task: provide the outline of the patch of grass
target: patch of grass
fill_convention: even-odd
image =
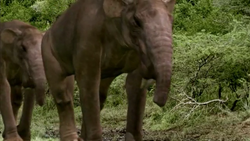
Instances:
[[[220,106],[210,107],[206,105],[198,107],[193,111],[191,106],[172,106],[176,101],[171,98],[164,108],[160,108],[152,102],[152,96],[148,96],[147,101],[144,118],[144,124],[143,128],[145,132],[144,139],[157,139],[161,140],[168,139],[172,141],[187,140],[209,140],[213,141],[222,140],[227,140],[231,141],[236,140],[245,141],[250,139],[250,110],[238,112],[233,112],[221,108]],[[58,135],[59,119],[55,107],[51,107],[51,109],[46,108],[50,101],[52,102],[51,98],[47,98],[47,103],[45,107],[37,107],[34,109],[32,125],[32,140],[37,141],[51,141],[58,140]],[[119,131],[124,129],[126,125],[126,120],[127,104],[120,104],[119,106],[113,107],[106,107],[102,110],[101,115],[102,126],[105,133],[105,137],[110,136],[119,138],[120,133],[114,132],[117,130]],[[81,112],[80,107],[75,107],[75,114],[78,128],[80,128],[81,122]],[[2,124],[0,124],[0,131],[2,131]],[[215,111],[221,111],[216,114]]]

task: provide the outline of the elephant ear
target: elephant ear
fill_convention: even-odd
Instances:
[[[165,4],[170,14],[172,14],[174,10],[174,6],[176,2],[176,0],[162,0]]]
[[[16,29],[6,28],[8,29],[4,29],[1,33],[1,41],[6,44],[12,44],[17,37],[22,33],[20,30]]]
[[[135,2],[135,0],[104,0],[103,6],[105,13],[108,17],[120,17],[122,11],[126,6],[131,4]]]
[[[42,36],[44,36],[46,32],[45,30],[43,33],[42,31]]]

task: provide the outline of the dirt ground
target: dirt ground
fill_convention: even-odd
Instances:
[[[103,141],[124,141],[125,139],[125,132],[126,134],[125,128],[123,129],[110,129],[112,130],[107,129],[103,129]],[[165,131],[145,131],[144,129],[144,135],[143,140],[153,141],[170,141],[169,134],[171,134],[171,132]],[[58,130],[47,130],[46,133],[45,138],[48,137],[58,138],[59,137],[58,132]],[[80,134],[80,130],[78,130],[79,136]]]
[[[200,122],[198,122],[194,125],[183,125],[170,128],[167,130],[153,131],[147,130],[149,129],[144,128],[143,133],[143,140],[146,141],[250,141],[250,116],[244,116],[244,118],[237,119],[230,117],[224,116],[220,116],[216,115],[211,117],[209,121],[204,119]],[[103,141],[124,141],[125,129],[125,125],[120,125],[116,127],[112,127],[107,125],[112,125],[116,123],[106,123],[103,127]],[[59,139],[59,133],[58,129],[59,125],[54,124],[56,125],[50,126],[46,125],[45,130],[39,133],[39,138],[42,140],[46,140],[50,141]],[[3,129],[3,125],[0,125],[0,135]],[[80,129],[78,129],[78,133],[80,134]],[[51,125],[52,121],[51,120],[49,125]],[[32,136],[35,138],[37,136]],[[2,140],[1,136],[0,140]]]
[[[250,119],[249,119],[239,124],[235,124],[230,127],[226,127],[222,129],[218,129],[214,128],[214,129],[203,127],[199,127],[198,126],[196,130],[185,131],[181,128],[183,127],[178,127],[163,131],[148,131],[144,130],[144,134],[143,139],[145,141],[250,141]],[[124,141],[125,131],[125,129],[110,129],[104,128],[103,131],[103,141]],[[48,129],[42,138],[45,140],[53,138],[57,140],[59,137],[58,130]],[[79,135],[80,134],[80,130],[78,130]]]
[[[215,125],[213,126],[207,127],[207,128],[202,126],[192,130],[184,131],[182,127],[176,127],[168,130],[162,131],[148,131],[144,130],[144,133],[143,140],[148,141],[250,141],[250,117],[249,119],[237,124],[228,125],[228,127],[219,127]],[[103,131],[103,136],[104,140],[102,141],[124,141],[125,129],[110,129],[104,128]],[[45,134],[46,134],[47,137],[54,137],[58,138],[58,130],[47,130]],[[78,130],[79,135],[80,134],[80,130]],[[215,127],[216,128],[211,128],[211,127]]]

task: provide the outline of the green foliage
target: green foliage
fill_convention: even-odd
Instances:
[[[227,34],[220,36],[204,33],[198,33],[192,36],[180,35],[175,35],[175,59],[174,68],[173,85],[175,85],[175,82],[189,95],[195,98],[199,101],[206,101],[210,99],[221,98],[225,99],[228,97],[232,102],[240,98],[247,98],[250,92],[248,89],[249,85],[250,63],[250,58],[249,54],[250,50],[250,41],[246,38],[250,38],[250,34],[249,31],[250,25],[243,25],[240,23],[235,22],[233,31]],[[222,92],[218,92],[219,88],[223,89]],[[228,105],[233,105],[229,101]],[[179,85],[182,81],[182,86]]]
[[[14,19],[18,19],[24,21],[24,22],[28,22],[42,30],[45,30],[49,28],[51,24],[55,21],[56,17],[60,15],[62,12],[68,8],[70,4],[74,2],[76,0],[21,0],[23,1],[17,0],[8,1],[10,0],[4,0],[2,1],[1,2],[1,21],[9,21]]]
[[[30,21],[30,22],[39,27],[43,28],[48,29],[50,25],[54,22],[59,15],[68,8],[71,3],[75,1],[76,0],[45,0],[43,1],[36,1],[31,7],[34,11],[33,17],[35,18]]]
[[[6,1],[1,1],[1,21],[8,21],[14,19],[19,19],[23,21],[29,21],[32,17],[31,12],[32,14],[32,9],[26,7],[19,2],[17,1],[12,1],[10,4],[8,1],[8,6],[2,6],[5,2]]]
[[[232,30],[232,26],[228,24],[233,20],[233,16],[229,13],[227,13],[218,8],[213,5],[213,1],[211,0],[192,0],[194,1],[186,0],[181,0],[183,1],[178,1],[178,2],[175,7],[174,20],[174,26],[175,30],[180,31],[185,31],[189,33],[190,34],[194,34],[194,33],[203,31],[214,34],[224,34],[229,32]]]
[[[105,107],[116,107],[120,105],[123,105],[127,103],[127,99],[125,93],[125,80],[126,74],[122,74],[124,75],[121,75],[114,80],[113,81],[109,89],[108,93],[108,97],[106,102],[105,103]]]
[[[227,12],[230,12],[234,14],[240,14],[250,16],[250,9],[249,11],[250,4],[250,0],[219,0],[214,2],[219,6],[220,6],[221,9]]]
[[[145,129],[156,130],[166,130],[178,127],[183,127],[182,135],[188,133],[193,133],[206,127],[212,128],[211,125],[216,125],[216,131],[220,123],[227,128],[231,122],[238,123],[238,121],[243,120],[238,117],[238,113],[230,112],[236,110],[239,112],[249,111],[250,107],[249,103],[250,85],[250,26],[249,22],[250,10],[250,0],[177,0],[174,16],[174,64],[170,99],[164,108],[157,107],[152,101],[152,95],[154,92],[154,85],[150,90],[147,101],[144,120]],[[42,30],[47,30],[60,14],[67,9],[74,0],[1,0],[1,21],[7,21],[17,19],[28,22]],[[101,113],[103,122],[105,127],[116,128],[121,126],[125,127],[127,100],[124,87],[126,74],[124,74],[115,79],[110,87],[108,97],[104,109]],[[48,94],[45,107],[35,108],[34,117],[34,121],[41,121],[32,124],[33,127],[40,127],[35,129],[34,136],[44,137],[44,131],[55,129],[51,124],[58,124],[58,119],[55,106],[51,96]],[[75,86],[74,97],[74,103],[77,121],[80,125],[81,118],[79,90]],[[222,99],[227,100],[225,103],[217,102],[206,104],[200,104],[214,99]],[[175,139],[186,139],[186,136],[178,137],[181,135],[172,137]],[[235,130],[224,132],[224,134],[231,134]],[[244,118],[249,117],[249,113],[240,117]],[[42,121],[40,115],[44,115]],[[42,127],[46,124],[46,129]],[[217,118],[221,120],[216,122]]]

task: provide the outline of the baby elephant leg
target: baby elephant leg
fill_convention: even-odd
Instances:
[[[21,137],[24,141],[30,141],[31,139],[30,127],[31,125],[32,113],[34,106],[35,96],[34,89],[25,89],[24,92],[24,101],[22,114],[20,122],[18,126],[18,132]]]
[[[0,82],[0,98],[1,100],[0,105],[0,109],[2,116],[2,117],[4,124],[4,131],[3,135],[4,141],[22,141],[22,140],[18,134],[17,131],[16,124],[14,116],[12,109],[11,102],[11,93],[9,84],[7,80],[8,79],[1,79]],[[3,78],[1,75],[0,78]]]
[[[23,100],[22,90],[21,86],[11,86],[11,102],[13,110],[13,112],[16,122],[17,120],[18,112],[20,107],[21,107]]]

